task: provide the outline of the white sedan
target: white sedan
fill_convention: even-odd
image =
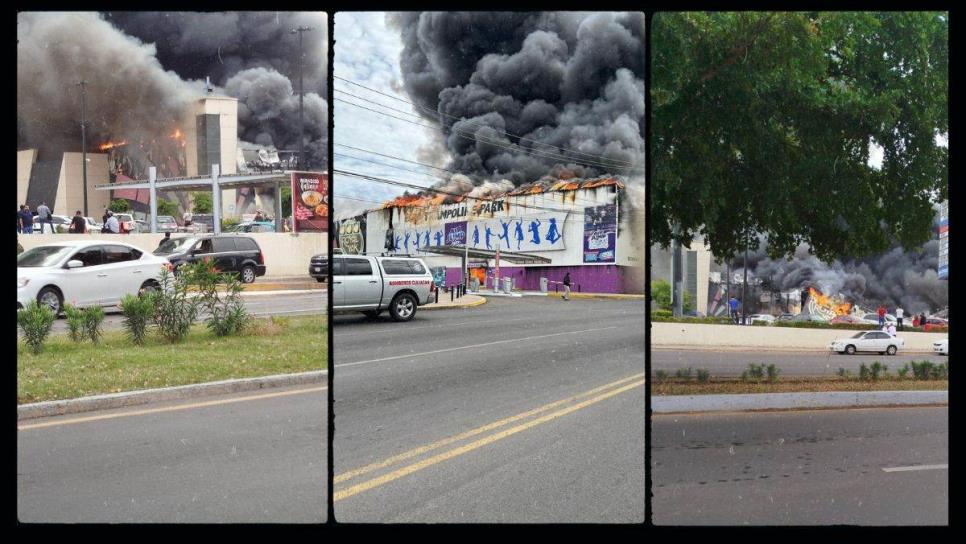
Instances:
[[[775,321],[775,317],[769,314],[754,314],[747,317],[747,323],[753,323],[756,321],[761,321],[770,324]]]
[[[882,354],[895,355],[900,347],[904,347],[904,340],[896,336],[892,336],[885,332],[879,331],[863,331],[856,334],[849,338],[837,339],[830,343],[829,350],[839,353],[845,353],[851,355],[857,352],[876,352]]]
[[[159,288],[159,279],[162,268],[171,268],[168,260],[143,251],[129,244],[118,242],[90,241],[69,241],[35,247],[20,254],[17,260],[18,308],[22,308],[32,299],[49,307],[58,314],[62,311],[65,301],[78,307],[93,306],[117,306],[124,295],[134,294]]]
[[[933,349],[935,353],[948,356],[948,337],[933,343]]]

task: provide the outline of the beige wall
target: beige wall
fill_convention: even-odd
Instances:
[[[188,176],[207,175],[210,171],[210,165],[199,166],[197,152],[197,125],[196,116],[202,114],[220,114],[221,156],[220,173],[225,174],[237,174],[237,148],[238,144],[237,135],[238,128],[237,117],[237,99],[228,97],[210,96],[198,100],[193,108],[189,109],[183,122],[186,142],[185,147]]]
[[[792,328],[788,327],[748,326],[657,322],[652,324],[651,335],[652,345],[657,346],[702,349],[725,349],[743,348],[752,350],[827,351],[829,343],[833,340],[853,335],[857,331],[845,330]],[[900,332],[896,335],[905,340],[903,351],[932,352],[932,342],[949,336],[945,333]]]
[[[17,152],[17,200],[18,206],[24,204],[27,198],[29,183],[32,169],[37,157],[37,149],[29,149]]]
[[[68,152],[63,155],[54,210],[59,215],[73,216],[74,212],[78,210],[83,210],[83,155],[78,152]],[[109,184],[107,154],[97,154],[87,153],[88,216],[99,218],[103,210],[110,203],[110,191],[95,190],[95,185]]]
[[[267,270],[265,279],[276,277],[304,277],[309,280],[308,271],[309,261],[313,255],[327,252],[328,240],[326,233],[255,233],[246,235],[257,241],[263,253]],[[86,240],[97,238],[119,241],[131,244],[145,251],[153,251],[162,239],[164,234],[140,234],[118,235],[93,233],[81,235],[65,234],[24,235],[17,238],[25,250],[41,245],[55,242],[81,239]]]

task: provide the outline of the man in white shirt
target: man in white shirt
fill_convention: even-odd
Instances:
[[[193,218],[190,210],[186,210],[183,215],[183,226],[186,227],[191,226]]]
[[[120,233],[120,226],[118,220],[114,214],[110,214],[105,224],[108,229],[110,233]]]
[[[51,233],[55,232],[54,231],[52,220],[52,216],[51,211],[46,204],[46,202],[42,202],[40,206],[36,209],[39,220],[40,232],[43,233],[45,232],[45,224],[49,224]]]
[[[896,328],[895,324],[890,323],[888,326],[888,333],[891,336],[895,337],[896,335]]]
[[[896,311],[896,315],[898,327],[899,330],[902,330],[903,326],[903,319],[904,311],[901,307],[897,307]]]

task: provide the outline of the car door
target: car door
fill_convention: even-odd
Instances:
[[[233,237],[215,237],[211,239],[212,245],[212,250],[211,257],[215,266],[219,271],[228,272],[239,272],[238,251]]]
[[[106,274],[107,282],[96,296],[99,304],[104,305],[118,305],[123,296],[129,294],[137,294],[146,276],[144,267],[139,265],[138,261],[143,253],[139,251],[124,245],[108,244],[103,246],[104,254],[104,262],[102,274]]]
[[[874,351],[876,352],[885,351],[891,338],[887,333],[881,332],[871,332],[866,335],[868,342],[865,351]]]
[[[375,264],[373,260],[363,257],[343,257],[344,274],[342,279],[345,296],[345,306],[362,309],[375,308],[380,304],[382,294],[381,275],[375,268]]]
[[[333,307],[341,307],[345,305],[345,287],[343,282],[344,278],[344,273],[343,258],[337,256],[333,258],[332,267],[332,273],[331,290],[333,303]]]
[[[65,268],[63,285],[59,285],[64,295],[64,302],[79,306],[85,306],[97,303],[100,293],[109,287],[108,274],[104,266],[104,257],[103,246],[98,245],[83,248],[74,253],[68,260],[78,260],[83,263],[83,267],[70,269]]]

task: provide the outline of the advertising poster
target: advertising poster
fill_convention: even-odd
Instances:
[[[328,178],[327,173],[293,172],[291,180],[292,196],[292,209],[294,221],[294,232],[326,232],[328,228]]]
[[[445,226],[445,245],[460,246],[464,246],[466,239],[466,231],[467,221],[461,221],[459,222],[447,223]]]
[[[366,215],[361,215],[340,221],[337,225],[337,240],[341,249],[347,254],[362,254],[365,252],[366,238]]]
[[[583,263],[614,263],[616,259],[617,213],[616,205],[612,204],[585,208],[583,254]]]

